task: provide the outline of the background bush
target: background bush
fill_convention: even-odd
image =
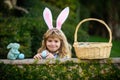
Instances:
[[[20,44],[21,45],[19,51],[20,49],[20,52],[24,53],[26,58],[30,58],[34,56],[37,52],[37,50],[41,45],[42,38],[44,33],[46,32],[48,28],[43,19],[43,18],[42,14],[45,7],[49,7],[51,9],[53,17],[53,24],[56,28],[56,19],[59,14],[63,8],[61,9],[50,5],[40,1],[41,0],[34,0],[36,1],[30,0],[23,0],[22,4],[19,4],[19,0],[18,2],[19,6],[25,7],[25,8],[29,10],[29,14],[26,14],[21,12],[17,10],[12,10],[10,11],[6,9],[2,10],[1,8],[1,13],[3,13],[2,17],[0,19],[0,52],[0,58],[6,58],[7,54],[9,50],[6,49],[6,48],[9,43],[13,43],[16,42]],[[75,17],[72,10],[76,9],[74,7],[70,7],[71,13],[70,11],[70,16],[73,15],[73,17],[68,17],[68,18],[64,24],[63,23],[62,29],[68,39],[68,42],[72,45],[74,41],[73,40],[74,33],[77,23],[75,20]],[[78,37],[84,35],[82,36],[87,36],[88,34],[81,30],[77,33],[80,34]],[[3,7],[2,4],[1,7]]]
[[[59,63],[61,62],[57,61],[56,64],[39,64],[41,65],[34,64],[30,65],[28,64],[20,66],[16,65],[11,65],[0,63],[0,69],[1,67],[0,74],[0,80],[20,80],[18,79],[25,80],[119,80],[120,78],[120,70],[113,64],[108,60],[108,62],[104,64],[101,64],[97,62],[93,61],[90,62],[92,63],[81,62],[83,63],[75,63],[71,61],[68,61],[64,63]]]

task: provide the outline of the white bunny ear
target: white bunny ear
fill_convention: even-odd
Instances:
[[[56,27],[57,29],[61,29],[62,25],[65,21],[67,18],[69,14],[69,7],[66,7],[59,15],[57,19]]]
[[[53,28],[52,21],[52,16],[51,11],[47,8],[45,8],[43,12],[43,16],[46,23],[49,29],[52,29]]]

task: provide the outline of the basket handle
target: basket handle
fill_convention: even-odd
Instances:
[[[102,20],[94,18],[88,18],[86,19],[82,19],[84,20],[80,21],[76,28],[74,36],[74,42],[77,42],[77,33],[79,28],[81,24],[87,21],[92,21],[90,20],[94,21],[97,21],[105,25],[105,26],[109,32],[109,38],[110,36],[109,43],[111,43],[112,39],[112,33],[110,29],[106,23]]]

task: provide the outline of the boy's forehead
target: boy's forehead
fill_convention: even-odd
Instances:
[[[47,41],[48,40],[61,40],[59,38],[55,37],[48,37]]]

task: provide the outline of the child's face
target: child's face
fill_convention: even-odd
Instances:
[[[47,49],[51,52],[55,52],[60,48],[61,44],[61,42],[59,38],[48,38],[46,41],[46,45]]]

